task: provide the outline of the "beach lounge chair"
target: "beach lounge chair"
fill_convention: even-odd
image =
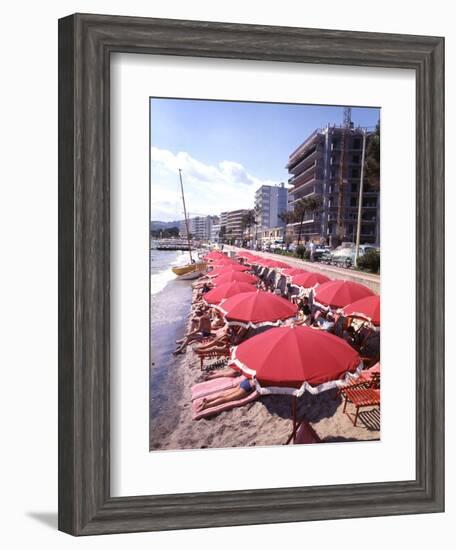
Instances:
[[[229,345],[224,348],[216,350],[212,350],[206,351],[195,350],[196,355],[200,358],[200,369],[203,370],[204,360],[206,358],[213,358],[230,357],[230,347]]]
[[[359,414],[359,409],[367,407],[372,407],[376,406],[380,407],[380,375],[375,373],[374,372],[371,381],[357,384],[350,385],[340,390],[340,393],[345,399],[343,411],[351,420],[355,427]],[[349,402],[355,406],[356,411],[354,416],[346,410]]]

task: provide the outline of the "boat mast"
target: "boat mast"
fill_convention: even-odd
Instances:
[[[191,264],[193,262],[191,250],[191,244],[189,228],[188,220],[187,216],[184,192],[182,179],[181,170],[179,167],[179,174],[181,190],[185,222],[187,235],[189,250],[190,260]]]

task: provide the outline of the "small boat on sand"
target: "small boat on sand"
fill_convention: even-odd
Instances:
[[[179,279],[186,280],[199,278],[206,270],[206,262],[196,262],[198,263],[193,263],[185,265],[186,266],[173,267],[172,270],[178,277]]]

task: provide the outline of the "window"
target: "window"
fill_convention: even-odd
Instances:
[[[358,200],[354,197],[350,199],[350,206],[352,207],[356,207],[357,201]]]
[[[354,163],[358,163],[360,162],[360,158],[359,155],[353,155],[352,158],[352,162]]]
[[[352,168],[351,171],[351,177],[356,178],[360,176],[360,172],[359,168]]]
[[[355,138],[353,141],[353,149],[360,149],[361,145],[361,140],[359,138]]]

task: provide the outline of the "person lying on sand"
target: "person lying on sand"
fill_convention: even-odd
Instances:
[[[194,346],[193,349],[196,353],[212,352],[225,350],[224,349],[231,344],[230,342],[229,328],[227,324],[226,326],[219,329],[214,333],[213,332],[214,337],[210,340],[206,342],[203,342]]]
[[[255,385],[253,380],[244,379],[234,388],[227,390],[215,397],[210,398],[210,397],[203,398],[198,407],[196,412],[200,412],[208,408],[217,406],[228,402],[237,401],[243,399],[255,389]]]
[[[198,340],[212,336],[211,325],[211,320],[209,315],[206,311],[199,318],[198,326],[196,330],[191,331],[184,339],[180,346],[175,350],[174,355],[176,355],[183,352],[188,344],[193,341]]]
[[[204,378],[206,380],[210,380],[225,377],[236,377],[241,376],[239,372],[228,365],[228,366],[224,367],[224,368],[213,371],[205,375]]]
[[[212,283],[210,279],[212,278],[206,276],[199,279],[198,282],[192,284],[193,289],[194,289],[198,290],[203,288],[206,285],[210,285],[208,286],[212,287]]]

